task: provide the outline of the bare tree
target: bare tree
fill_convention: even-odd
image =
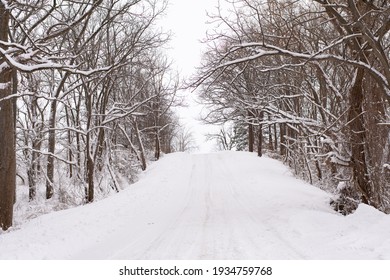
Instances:
[[[0,144],[0,226],[4,230],[8,229],[12,224],[14,196],[15,192],[16,169],[15,146],[15,142],[14,137],[15,133],[14,122],[14,101],[10,98],[6,98],[11,95],[15,89],[13,83],[14,76],[13,69],[9,67],[6,57],[3,54],[0,58]],[[10,46],[8,38],[9,30],[9,20],[10,16],[8,8],[1,0],[0,5],[0,48],[5,53]]]
[[[165,84],[165,78],[159,78],[151,69],[154,54],[170,37],[154,27],[154,22],[163,12],[167,4],[166,0],[130,1],[94,0],[80,2],[37,0],[35,1],[0,1],[0,113],[1,117],[0,154],[0,226],[4,229],[11,227],[15,187],[16,158],[15,153],[15,122],[18,130],[17,152],[21,152],[18,158],[24,162],[30,187],[30,199],[35,199],[38,176],[44,177],[46,182],[46,198],[52,198],[58,188],[56,173],[60,177],[64,166],[72,183],[84,189],[86,202],[93,202],[97,183],[101,191],[108,173],[107,185],[119,191],[118,181],[115,174],[116,163],[111,159],[116,153],[120,154],[117,132],[121,127],[132,142],[133,152],[137,152],[146,169],[147,152],[152,148],[143,144],[151,142],[155,143],[156,137],[149,136],[147,128],[158,128],[157,136],[168,131],[170,110],[177,86]],[[156,124],[143,127],[143,116],[157,116]],[[147,106],[159,95],[158,110],[146,110]],[[16,97],[22,105],[16,110]],[[168,69],[169,65],[161,63],[162,69]],[[21,82],[19,90],[17,86],[19,77]],[[138,138],[139,144],[135,144],[134,138]],[[148,91],[154,88],[154,94]],[[46,169],[40,167],[45,163]]]
[[[178,152],[188,152],[196,150],[197,148],[196,142],[193,135],[191,131],[185,128],[179,127],[174,138],[174,150]]]
[[[214,111],[221,118],[227,112],[238,112],[245,108],[251,113],[247,118],[262,131],[261,126],[266,125],[274,128],[274,141],[279,134],[280,153],[300,177],[305,177],[312,182],[329,177],[335,188],[338,181],[348,181],[349,196],[387,212],[389,194],[383,191],[388,183],[378,178],[383,172],[383,162],[387,160],[374,148],[372,140],[388,143],[388,128],[379,124],[388,122],[389,117],[385,109],[389,107],[389,56],[387,50],[390,44],[389,6],[386,1],[263,1],[239,0],[229,1],[233,8],[229,17],[224,16],[221,8],[212,18],[227,28],[209,37],[212,54],[208,56],[195,84],[204,86],[203,97],[215,105]],[[245,100],[243,95],[252,91],[254,98]],[[239,91],[240,80],[249,82],[250,86],[241,86]],[[219,92],[223,103],[214,97]],[[256,79],[248,79],[248,75],[254,75]],[[262,143],[261,133],[257,142]],[[268,133],[269,141],[272,133]]]

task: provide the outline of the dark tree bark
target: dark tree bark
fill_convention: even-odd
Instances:
[[[85,153],[86,161],[86,174],[88,186],[86,193],[86,203],[90,203],[94,201],[94,175],[95,163],[92,155],[91,138],[91,132],[89,131],[91,126],[93,110],[92,103],[92,96],[89,91],[86,85],[84,85],[85,91],[85,102],[87,114],[87,123],[86,127],[88,131],[86,135],[86,149]]]
[[[15,197],[16,179],[15,136],[13,106],[13,101],[9,99],[7,100],[0,101],[0,178],[0,227],[5,230],[12,226],[13,212],[13,206]],[[0,99],[10,95],[11,91],[11,83],[12,79],[11,70],[0,72]]]
[[[390,147],[388,143],[390,127],[381,124],[388,119],[386,112],[388,107],[386,101],[383,97],[382,89],[374,82],[372,78],[366,75],[364,81],[364,94],[365,100],[363,105],[365,114],[364,115],[364,124],[367,130],[365,147],[366,151],[366,158],[370,173],[370,181],[372,189],[371,191],[373,195],[372,199],[379,208],[383,207],[386,203],[386,193],[390,180],[387,179],[384,172],[384,163],[390,162],[387,158],[387,151],[386,147]]]
[[[53,99],[50,108],[49,127],[48,146],[48,150],[47,168],[46,193],[46,199],[50,199],[53,196],[54,192],[54,157],[56,142],[55,132],[56,122],[56,118],[57,100]]]
[[[86,199],[87,203],[90,203],[94,201],[94,162],[91,154],[90,143],[90,136],[91,135],[87,134],[86,139],[86,147],[87,167],[87,176],[88,186],[87,197]]]
[[[366,160],[365,150],[366,138],[366,130],[364,125],[363,108],[362,109],[364,96],[363,91],[364,69],[360,68],[356,70],[355,81],[349,93],[349,100],[350,106],[348,118],[349,122],[348,128],[349,127],[351,150],[352,155],[351,162],[354,180],[362,196],[362,201],[367,204],[370,204],[371,192],[371,186]]]
[[[252,124],[248,124],[248,148],[249,152],[253,152],[254,150],[254,131],[253,126]]]
[[[155,159],[158,160],[159,160],[160,156],[161,149],[161,145],[159,128],[156,129],[155,142]]]
[[[257,153],[259,157],[262,157],[263,153],[262,151],[263,141],[263,130],[262,132],[263,125],[260,123],[259,125],[258,132],[258,146]],[[264,116],[264,112],[260,112],[260,121],[261,123],[263,121]]]
[[[284,156],[285,154],[286,156],[286,141],[285,137],[286,133],[286,124],[281,123],[280,126],[280,155]]]
[[[268,149],[269,147],[270,151],[273,151],[274,149],[273,142],[273,138],[272,125],[268,125],[268,132],[269,136],[268,141],[269,139],[268,144]],[[271,116],[272,115],[268,114],[268,120],[271,121]]]
[[[278,142],[277,131],[277,127],[276,122],[273,126],[274,128],[273,132],[274,130],[274,149],[277,153],[278,146]]]
[[[13,214],[13,206],[15,198],[16,176],[15,138],[14,101],[11,99],[0,101],[0,227],[5,230],[12,226]],[[2,69],[0,73],[0,99],[9,96],[12,92],[12,81],[13,73],[12,69],[8,67],[4,67],[5,61],[0,57],[0,64]],[[5,8],[3,2],[0,2],[0,41],[8,41],[9,12]]]

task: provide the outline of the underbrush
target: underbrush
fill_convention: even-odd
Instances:
[[[58,166],[54,186],[54,195],[50,199],[46,199],[46,189],[44,176],[39,176],[36,186],[36,194],[34,199],[29,199],[29,187],[26,183],[27,180],[19,180],[16,189],[16,200],[14,206],[14,213],[13,226],[10,230],[16,229],[20,228],[23,223],[42,215],[79,206],[86,204],[86,193],[87,183],[78,176],[74,176],[70,179],[65,167]],[[110,166],[110,170],[106,167],[100,172],[95,171],[95,180],[94,202],[101,200],[126,188],[138,180],[138,176],[141,170],[136,163],[122,166],[122,162],[118,160],[114,167]]]
[[[314,162],[311,162],[297,166],[293,164],[291,160],[273,151],[266,150],[266,154],[270,157],[284,163],[291,171],[294,176],[300,179],[310,183],[314,186],[319,188],[331,194],[334,197],[330,200],[329,204],[335,211],[343,215],[348,215],[353,213],[357,208],[360,202],[349,182],[338,182],[326,168],[323,163],[322,166],[316,166]],[[316,172],[312,172],[321,167],[321,177],[317,176]],[[296,165],[298,161],[296,157],[294,161]],[[308,172],[308,168],[310,168],[310,172]]]

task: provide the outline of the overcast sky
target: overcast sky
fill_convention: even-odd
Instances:
[[[170,58],[174,60],[175,66],[179,71],[181,77],[188,77],[194,73],[196,67],[199,66],[203,47],[200,41],[205,38],[206,32],[208,27],[206,23],[208,21],[206,11],[213,11],[218,3],[218,0],[171,0],[167,11],[167,15],[163,21],[165,28],[173,31],[173,37],[170,45],[172,49],[169,52]],[[201,152],[205,152],[213,150],[213,143],[205,143],[205,139],[204,134],[213,130],[211,127],[202,124],[196,120],[199,116],[202,106],[196,105],[194,101],[197,93],[185,92],[187,102],[191,107],[178,110],[183,124],[187,126],[193,133]]]
[[[173,34],[171,45],[173,48],[172,55],[183,74],[187,75],[191,74],[195,67],[198,65],[201,53],[201,44],[198,42],[205,37],[205,34],[208,27],[206,23],[207,19],[206,10],[212,10],[215,6],[218,0],[169,0],[170,3],[167,11],[167,15],[163,21],[168,29],[172,30]]]

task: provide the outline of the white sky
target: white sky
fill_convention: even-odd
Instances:
[[[188,77],[195,72],[200,63],[203,45],[199,42],[205,38],[206,32],[208,27],[206,23],[208,19],[206,11],[210,12],[214,10],[219,0],[170,0],[167,14],[162,23],[167,30],[171,30],[174,35],[170,44],[172,49],[168,53],[174,62],[182,78]],[[189,105],[189,108],[181,108],[177,110],[181,118],[181,122],[188,127],[195,137],[200,152],[205,152],[213,150],[214,144],[205,142],[204,133],[212,132],[213,128],[203,124],[197,120],[203,107],[195,103],[196,93],[192,92],[185,92],[186,100]]]

